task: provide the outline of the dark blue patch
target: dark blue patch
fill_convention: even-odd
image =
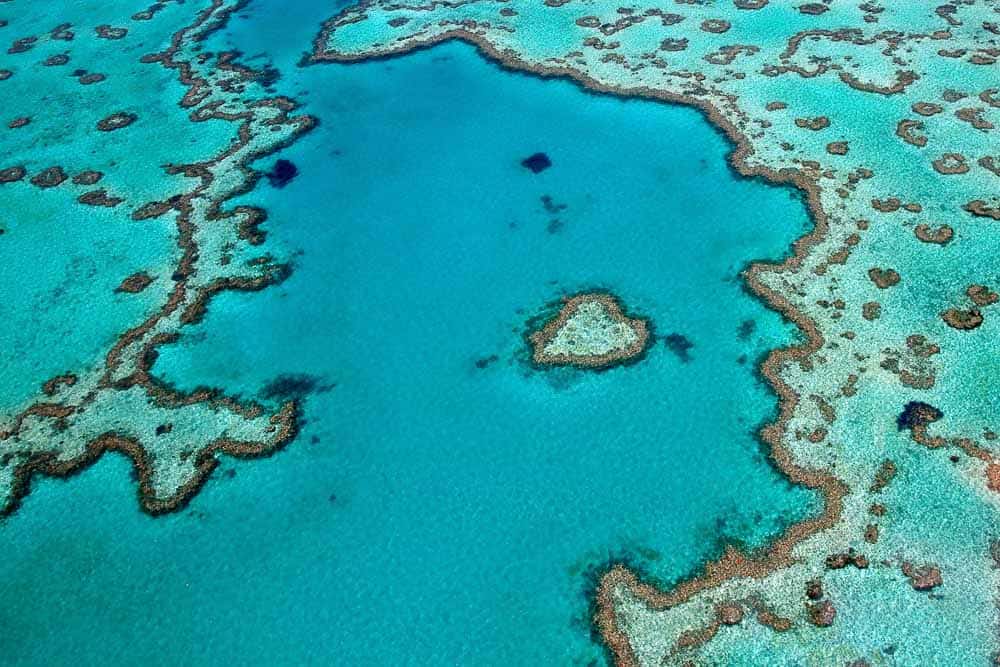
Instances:
[[[526,168],[537,174],[549,168],[553,164],[545,153],[538,152],[521,161],[521,165]]]
[[[298,169],[291,161],[284,159],[278,159],[272,170],[266,173],[269,183],[276,188],[282,188],[298,174]]]

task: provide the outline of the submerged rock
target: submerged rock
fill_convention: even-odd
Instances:
[[[695,346],[686,336],[676,333],[671,333],[664,337],[664,342],[668,349],[678,357],[682,363],[687,363],[692,359],[688,351]]]
[[[544,153],[538,152],[521,161],[521,165],[536,174],[537,174],[549,168],[552,164],[550,158]]]
[[[276,161],[272,170],[266,173],[269,183],[276,188],[281,188],[288,184],[298,173],[297,167],[290,161],[286,159],[280,159]]]
[[[324,384],[320,378],[312,374],[280,374],[265,385],[261,390],[259,396],[264,399],[298,399],[311,394],[324,393],[333,388],[335,384]]]

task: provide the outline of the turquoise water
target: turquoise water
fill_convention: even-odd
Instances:
[[[588,612],[593,575],[611,559],[627,558],[659,582],[671,582],[718,553],[724,540],[756,547],[817,507],[813,495],[788,485],[768,463],[753,433],[774,413],[775,399],[753,371],[764,353],[794,340],[794,330],[745,292],[738,274],[752,258],[780,258],[809,225],[804,207],[790,191],[739,178],[724,163],[729,146],[694,110],[590,95],[570,84],[503,72],[466,46],[451,44],[387,62],[296,69],[302,46],[330,6],[297,7],[316,14],[274,46],[269,33],[291,22],[285,4],[254,4],[208,47],[239,46],[257,65],[270,60],[283,74],[276,87],[297,97],[321,126],[259,167],[267,171],[278,157],[293,161],[300,173],[281,189],[262,183],[240,201],[267,208],[272,251],[294,258],[292,278],[259,294],[222,294],[179,344],[163,348],[153,371],[178,387],[219,386],[231,393],[274,403],[285,394],[273,381],[292,374],[304,399],[304,431],[283,453],[261,462],[225,462],[186,511],[154,519],[140,513],[125,460],[110,455],[71,481],[39,480],[20,511],[0,525],[6,546],[0,587],[6,658],[13,664],[207,664],[229,662],[372,664],[587,664],[605,657],[591,638]],[[527,321],[560,295],[591,287],[611,289],[632,310],[652,319],[657,335],[680,334],[694,343],[687,361],[660,340],[641,363],[601,373],[533,370],[523,337]],[[554,166],[537,176],[518,164],[535,151],[545,151]]]

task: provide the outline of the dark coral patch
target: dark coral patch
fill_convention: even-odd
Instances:
[[[737,335],[740,340],[748,340],[754,332],[756,328],[756,321],[751,319],[749,320],[744,320],[738,328]]]
[[[931,590],[943,584],[940,570],[936,565],[932,564],[915,567],[909,562],[904,562],[901,567],[903,575],[910,579],[910,584],[913,589],[922,592]]]
[[[45,189],[58,186],[66,180],[67,176],[64,170],[58,166],[53,166],[47,168],[40,172],[30,179],[30,182],[37,187]]]
[[[931,244],[944,245],[951,241],[954,235],[953,228],[945,224],[933,229],[928,224],[920,224],[915,227],[914,232],[916,236],[920,241]]]
[[[497,354],[493,354],[479,359],[475,360],[475,367],[480,370],[485,369],[500,359]]]
[[[121,204],[124,200],[123,198],[109,195],[105,189],[102,188],[84,193],[78,197],[78,202],[85,205],[111,208]]]
[[[538,174],[552,166],[552,163],[549,157],[543,152],[538,152],[521,161],[521,165],[529,170],[533,173]]]
[[[944,108],[940,105],[935,103],[925,102],[915,102],[911,107],[914,112],[923,116],[932,116],[942,112]]]
[[[967,287],[966,292],[967,296],[978,306],[986,306],[991,305],[1000,301],[1000,295],[986,287],[988,286],[975,284]]]
[[[801,13],[811,15],[819,15],[824,13],[830,9],[827,5],[820,3],[806,3],[798,7],[798,9]]]
[[[281,374],[266,384],[259,393],[260,397],[267,400],[276,399],[284,400],[293,399],[300,399],[308,395],[328,392],[336,386],[334,383],[324,384],[318,376],[304,374]]]
[[[118,130],[127,127],[136,121],[138,117],[135,113],[120,111],[112,114],[100,120],[96,125],[97,129],[103,132],[108,132]]]
[[[7,49],[7,53],[12,55],[25,52],[32,48],[39,38],[32,36],[30,37],[25,37],[17,40]]]
[[[93,185],[100,181],[103,177],[103,172],[92,170],[86,170],[79,173],[72,178],[72,183],[78,185]]]
[[[727,32],[730,29],[731,25],[728,21],[721,19],[707,19],[700,24],[701,31],[718,34]]]
[[[965,310],[954,308],[950,308],[940,315],[947,325],[959,331],[969,331],[977,328],[982,325],[984,319],[981,312],[976,308]]]
[[[686,38],[666,38],[660,42],[660,49],[666,51],[673,52],[686,50],[690,41]]]
[[[931,423],[937,421],[943,417],[943,412],[937,408],[927,403],[919,401],[911,401],[906,404],[903,411],[897,418],[897,427],[900,431],[910,429],[924,427]]]
[[[958,175],[967,173],[970,169],[965,157],[959,153],[945,153],[939,158],[932,161],[932,166],[939,174],[946,175]]]
[[[72,24],[68,23],[61,23],[51,30],[49,34],[51,39],[59,41],[72,41],[76,34],[70,29]]]
[[[136,209],[131,215],[131,219],[139,221],[159,217],[174,207],[170,202],[154,201],[145,204]]]
[[[68,63],[70,59],[67,54],[55,54],[46,59],[43,63],[43,65],[48,67],[64,65]]]
[[[106,76],[104,74],[96,73],[87,73],[80,76],[78,80],[83,85],[89,85],[93,84],[98,83],[105,80]]]
[[[827,600],[823,600],[814,604],[808,604],[807,606],[809,621],[818,627],[828,627],[832,625],[836,617],[836,610],[831,601]]]
[[[986,201],[982,200],[974,200],[963,205],[962,209],[975,216],[991,218],[995,220],[1000,220],[1000,207],[988,205]]]
[[[280,159],[275,162],[274,168],[265,174],[271,186],[277,188],[282,188],[290,182],[298,173],[297,167],[290,161],[286,159]]]
[[[797,127],[817,131],[824,129],[830,125],[829,117],[823,116],[819,116],[814,118],[797,118],[793,121]]]
[[[128,31],[127,28],[115,27],[106,24],[102,24],[95,27],[95,31],[98,37],[111,40],[116,40],[125,37]]]
[[[872,282],[880,289],[886,289],[895,286],[900,282],[901,278],[898,272],[893,269],[883,269],[876,267],[869,269],[868,275]]]
[[[24,178],[27,172],[25,168],[20,166],[15,166],[2,169],[0,169],[0,183],[8,183],[20,181]]]
[[[841,156],[847,154],[849,149],[848,143],[845,141],[830,142],[826,147],[827,152],[832,155],[837,155]]]
[[[692,360],[689,352],[695,345],[684,335],[677,333],[670,333],[663,338],[666,347],[679,358],[681,362],[686,363]]]
[[[142,292],[153,282],[153,278],[145,272],[138,272],[125,278],[115,290],[115,292],[133,294]]]

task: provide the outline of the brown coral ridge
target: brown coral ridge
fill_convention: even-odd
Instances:
[[[919,78],[915,72],[901,70],[896,72],[896,80],[890,85],[886,86],[882,86],[862,81],[849,72],[842,72],[838,75],[841,81],[855,89],[865,92],[874,93],[888,96],[901,93]]]
[[[65,54],[55,54],[47,58],[42,64],[47,67],[61,66],[69,63],[70,59],[69,55],[64,53]]]
[[[640,360],[654,340],[648,320],[636,317],[630,317],[624,312],[618,299],[608,292],[586,292],[563,298],[558,314],[539,330],[529,333],[528,338],[533,350],[532,361],[538,367],[562,366],[567,365],[590,369],[606,369],[626,363]],[[637,335],[636,339],[629,347],[612,350],[600,355],[550,354],[545,352],[545,348],[574,315],[581,306],[588,303],[600,303],[612,320],[625,324]]]
[[[110,432],[104,434],[88,443],[86,451],[82,456],[66,461],[60,461],[55,452],[42,453],[32,456],[15,470],[13,490],[8,504],[0,508],[0,516],[9,515],[16,511],[29,493],[32,477],[36,474],[58,477],[68,477],[80,472],[95,462],[106,452],[118,452],[130,458],[139,480],[138,499],[143,510],[154,516],[175,511],[186,506],[201,488],[219,463],[215,455],[221,453],[238,458],[258,458],[272,454],[294,438],[297,432],[296,403],[288,402],[270,419],[277,431],[273,444],[219,438],[199,449],[195,461],[196,473],[188,483],[178,489],[171,497],[157,498],[152,482],[153,469],[148,452],[138,440]]]
[[[771,351],[760,368],[760,374],[773,388],[779,399],[778,418],[762,429],[760,435],[777,467],[791,482],[820,492],[824,501],[821,513],[791,526],[761,554],[750,557],[730,547],[720,559],[707,564],[702,575],[681,582],[669,590],[663,591],[642,582],[623,565],[615,565],[602,577],[596,597],[595,624],[618,667],[629,667],[637,663],[625,632],[619,629],[614,609],[614,593],[620,587],[627,589],[652,609],[661,609],[676,606],[701,591],[717,586],[727,580],[740,577],[759,578],[792,564],[792,548],[807,538],[838,523],[841,517],[844,499],[849,490],[846,484],[827,470],[806,468],[797,464],[781,440],[801,396],[779,376],[782,365],[804,360],[822,347],[825,341],[815,322],[782,295],[770,289],[759,277],[765,273],[780,273],[798,269],[811,250],[828,235],[828,221],[821,204],[819,185],[803,171],[787,169],[777,170],[747,164],[746,159],[752,152],[751,144],[741,130],[732,123],[708,100],[644,87],[612,87],[569,67],[536,65],[526,62],[511,51],[499,51],[489,40],[463,29],[446,31],[417,44],[391,47],[366,55],[353,55],[327,51],[325,46],[340,15],[325,21],[313,44],[313,51],[302,63],[353,62],[399,54],[453,40],[471,43],[487,58],[511,70],[529,72],[544,78],[567,78],[590,90],[626,97],[636,97],[695,107],[714,125],[720,128],[735,147],[727,159],[738,173],[750,177],[759,176],[775,184],[793,185],[805,193],[805,200],[814,222],[814,230],[794,242],[791,255],[780,264],[753,262],[743,275],[748,287],[769,306],[795,324],[804,333],[805,343]]]
[[[139,386],[160,406],[177,407],[201,403],[214,410],[227,410],[247,418],[259,417],[264,409],[256,403],[240,403],[205,389],[186,394],[158,382],[150,373],[159,346],[176,340],[177,334],[159,334],[142,342],[136,370],[125,379],[113,380],[115,370],[121,366],[125,349],[144,338],[160,320],[177,310],[185,300],[188,278],[193,274],[198,250],[190,217],[192,199],[207,193],[214,177],[204,166],[219,163],[249,144],[254,139],[250,126],[253,106],[268,106],[280,109],[280,115],[269,123],[272,128],[282,125],[294,126],[287,140],[247,154],[236,167],[249,176],[244,187],[213,199],[206,217],[211,221],[246,216],[250,221],[241,225],[240,236],[252,244],[263,242],[263,233],[255,229],[265,218],[263,211],[242,205],[222,212],[222,203],[253,188],[260,176],[249,164],[283,148],[316,124],[312,117],[288,115],[297,107],[289,98],[277,97],[247,103],[247,111],[230,115],[214,108],[191,119],[197,122],[214,118],[241,123],[237,139],[222,153],[203,165],[190,165],[191,172],[203,182],[192,191],[172,199],[170,207],[180,210],[177,222],[181,258],[173,275],[176,284],[163,308],[123,334],[107,353],[100,388],[121,390]],[[34,454],[14,468],[11,498],[0,509],[0,517],[15,512],[29,491],[33,475],[68,476],[80,472],[107,451],[117,451],[130,457],[139,477],[138,497],[143,510],[153,515],[174,511],[186,505],[208,478],[218,462],[214,455],[220,453],[243,458],[270,456],[295,438],[298,429],[298,403],[288,400],[271,416],[268,441],[237,441],[223,436],[194,451],[197,473],[169,498],[157,498],[152,483],[152,464],[140,440],[110,431],[88,441],[85,454],[69,460],[59,460],[55,451]],[[245,2],[237,2],[223,9],[224,0],[214,0],[190,25],[175,32],[166,51],[142,57],[142,62],[157,62],[170,69],[177,69],[182,83],[190,88],[180,106],[190,106],[191,93],[211,86],[205,79],[195,76],[189,63],[175,59],[190,32],[203,28],[193,39],[201,41],[211,31],[220,29]],[[181,315],[181,325],[197,321],[214,295],[226,290],[257,291],[275,283],[289,275],[285,265],[266,265],[262,274],[252,278],[222,278],[199,289]],[[36,402],[17,415],[7,431],[0,431],[0,442],[17,437],[25,420],[32,415],[62,420],[85,408],[97,396],[97,391],[89,393],[78,405]],[[66,174],[56,166],[44,171],[46,181]],[[17,181],[25,175],[22,167],[4,169]]]
[[[74,386],[77,380],[77,376],[71,373],[67,373],[55,377],[45,382],[42,386],[42,390],[45,395],[50,396],[54,395],[58,390],[60,386]]]
[[[996,176],[1000,177],[1000,159],[995,158],[992,156],[983,156],[977,160],[977,164],[990,172]]]

